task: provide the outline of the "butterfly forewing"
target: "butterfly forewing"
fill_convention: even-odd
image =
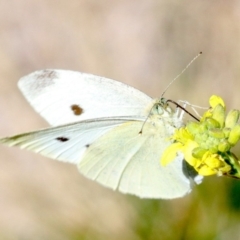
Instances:
[[[127,116],[142,116],[146,115],[145,108],[152,102],[151,98],[136,89],[117,81],[84,73],[64,70],[41,70],[30,74],[20,79],[19,83],[19,87],[27,99],[34,108],[38,112],[52,125],[56,126],[57,125],[69,123],[87,119],[106,117]]]

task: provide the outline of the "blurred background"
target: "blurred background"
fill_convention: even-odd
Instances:
[[[153,97],[159,97],[166,86],[201,50],[204,54],[193,64],[167,92],[166,97],[176,100],[182,99],[201,106],[208,106],[208,98],[213,94],[220,94],[227,101],[228,109],[239,108],[240,66],[240,2],[232,0],[199,1],[195,0],[129,0],[114,1],[106,0],[101,1],[93,0],[43,0],[39,1],[23,0],[0,0],[0,135],[4,136],[42,128],[48,126],[28,104],[18,90],[16,85],[19,78],[35,70],[47,68],[59,68],[86,72],[118,80],[137,88]],[[169,201],[163,200],[144,200],[114,192],[86,179],[79,174],[75,166],[51,160],[23,150],[0,146],[0,239],[56,239],[60,240],[69,239],[103,240],[118,239],[134,240],[147,239],[171,239],[211,240],[240,239],[240,181],[231,179],[216,177],[208,177],[187,196],[183,198]],[[237,148],[235,153],[240,154]]]

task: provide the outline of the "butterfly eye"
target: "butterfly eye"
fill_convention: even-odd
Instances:
[[[163,114],[163,108],[161,104],[160,103],[156,103],[153,107],[152,109],[152,113],[155,114],[159,114],[159,115]]]
[[[71,110],[73,111],[74,115],[80,115],[84,112],[82,108],[78,105],[75,104],[71,106]]]

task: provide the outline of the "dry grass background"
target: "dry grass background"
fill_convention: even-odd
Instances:
[[[176,76],[200,50],[204,53],[168,91],[167,96],[172,99],[185,99],[195,104],[207,106],[208,99],[211,94],[219,94],[227,101],[229,108],[238,108],[240,101],[239,97],[240,35],[240,2],[232,0],[227,1],[221,0],[204,1],[190,0],[107,1],[87,0],[43,0],[39,1],[23,0],[0,0],[0,132],[3,136],[46,127],[47,125],[31,108],[17,89],[17,80],[22,76],[38,69],[51,68],[69,69],[91,73],[122,81],[139,89],[154,97],[158,97],[168,82]],[[0,147],[0,239],[102,239],[106,240],[111,239],[175,239],[240,239],[239,209],[240,197],[240,189],[238,181],[213,177],[206,179],[202,185],[196,187],[192,194],[184,198],[170,201],[144,200],[120,194],[104,188],[82,177],[74,166],[53,161],[28,152],[12,148]]]

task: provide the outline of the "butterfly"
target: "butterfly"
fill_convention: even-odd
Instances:
[[[105,186],[123,193],[135,195],[141,198],[170,199],[181,197],[189,193],[195,183],[199,183],[196,172],[184,161],[183,155],[178,154],[174,160],[165,167],[161,166],[160,162],[163,151],[171,144],[170,137],[176,129],[183,125],[183,120],[177,108],[173,109],[163,103],[161,99],[153,99],[136,89],[117,81],[84,73],[65,70],[53,70],[49,69],[34,72],[20,79],[18,85],[23,94],[33,107],[52,127],[0,139],[0,143],[11,146],[16,146],[27,149],[53,159],[77,165],[79,171],[85,176]]]

